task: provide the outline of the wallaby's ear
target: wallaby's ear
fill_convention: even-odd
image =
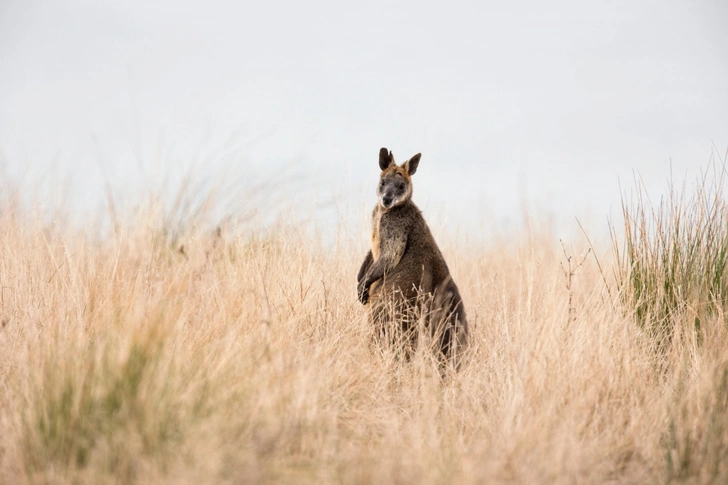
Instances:
[[[413,156],[405,162],[403,166],[409,175],[414,175],[416,171],[421,157],[421,153],[417,153],[417,154]]]
[[[394,163],[394,158],[392,153],[388,149],[384,147],[380,149],[379,156],[379,165],[381,170],[385,170]]]

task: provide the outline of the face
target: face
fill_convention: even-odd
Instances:
[[[411,184],[409,178],[404,175],[400,170],[388,170],[383,172],[377,189],[377,194],[381,207],[385,209],[389,209],[403,203],[411,197]]]
[[[383,147],[379,153],[379,166],[382,171],[377,191],[380,206],[386,210],[393,208],[405,202],[411,198],[412,194],[412,188],[411,177],[416,171],[421,157],[420,153],[416,154],[399,167],[395,162],[392,152]]]

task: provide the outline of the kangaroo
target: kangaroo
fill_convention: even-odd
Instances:
[[[399,331],[410,346],[408,357],[417,339],[417,320],[422,321],[437,345],[440,357],[446,360],[457,358],[467,346],[468,324],[461,296],[442,255],[421,212],[412,200],[412,176],[417,170],[421,156],[419,152],[401,165],[396,165],[392,152],[382,147],[379,154],[379,166],[382,171],[376,193],[379,200],[372,213],[371,249],[367,254],[357,276],[358,297],[361,303],[369,306],[369,318],[380,338],[387,337],[392,341]]]

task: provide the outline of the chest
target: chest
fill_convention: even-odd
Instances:
[[[378,206],[372,216],[372,233],[371,240],[372,256],[375,261],[379,258],[384,248],[391,246],[394,241],[406,239],[407,225],[402,215],[401,210],[395,211],[382,211]]]

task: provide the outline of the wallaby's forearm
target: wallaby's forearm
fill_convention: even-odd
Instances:
[[[373,256],[371,250],[369,250],[361,267],[357,276],[357,282],[361,282],[364,278],[366,274],[373,262]]]
[[[388,271],[390,268],[387,260],[383,258],[379,258],[376,262],[373,263],[365,275],[365,286],[368,288],[372,284],[383,277],[386,271]]]
[[[369,296],[369,289],[373,283],[384,277],[385,272],[394,266],[389,259],[380,256],[377,260],[372,263],[364,272],[361,279],[358,281],[357,290],[360,301],[365,304],[368,302]]]
[[[376,261],[372,263],[358,282],[357,289],[358,296],[361,303],[366,304],[369,299],[369,289],[374,282],[382,278],[387,268],[384,258],[380,257]]]
[[[407,239],[405,235],[399,237],[395,236],[388,239],[380,248],[380,253],[377,259],[371,263],[367,269],[364,269],[362,277],[358,282],[357,289],[360,301],[366,305],[369,297],[368,292],[371,285],[384,277],[386,273],[396,267],[399,263],[405,251]],[[370,257],[368,253],[367,259]]]
[[[384,252],[380,256],[371,266],[366,273],[365,278],[365,284],[368,288],[373,283],[384,277],[386,273],[390,271],[396,267],[401,259],[404,252],[405,245],[405,241],[401,241],[397,244],[393,244],[391,251]]]

